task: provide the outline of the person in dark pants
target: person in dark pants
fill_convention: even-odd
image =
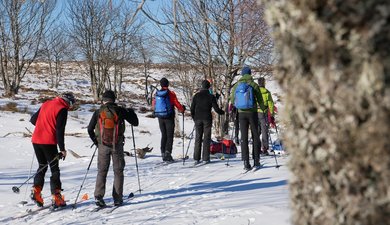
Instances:
[[[106,205],[103,199],[106,187],[106,179],[110,164],[110,160],[112,157],[114,176],[114,180],[112,194],[114,201],[114,205],[118,206],[123,203],[123,196],[124,172],[125,163],[123,146],[124,148],[125,139],[124,135],[125,131],[125,120],[134,126],[138,126],[139,122],[138,118],[133,109],[120,107],[115,103],[116,97],[114,92],[108,89],[102,96],[102,103],[100,109],[96,110],[93,115],[88,126],[88,134],[95,145],[98,146],[98,172],[96,180],[95,190],[94,194],[95,198],[95,205],[102,207]],[[113,126],[105,125],[104,121],[111,120],[111,118],[117,118],[113,120]],[[115,130],[116,133],[110,133],[110,127]],[[106,115],[110,113],[111,117]],[[112,115],[117,115],[113,117]]]
[[[265,109],[265,108],[260,91],[258,85],[254,81],[251,75],[251,69],[248,67],[244,67],[241,72],[241,77],[237,83],[233,86],[232,93],[230,97],[231,103],[235,105],[236,95],[236,90],[239,84],[244,82],[245,83],[252,87],[253,93],[253,107],[248,109],[238,109],[239,115],[239,122],[241,137],[241,145],[242,159],[244,162],[244,169],[249,170],[252,168],[249,162],[248,131],[249,127],[250,126],[253,137],[253,144],[254,166],[256,167],[260,166],[259,157],[260,145],[261,145],[258,133],[258,123],[257,108]]]
[[[258,83],[266,109],[264,110],[263,111],[260,107],[258,110],[259,124],[259,133],[262,137],[262,145],[261,150],[262,154],[267,155],[269,155],[268,151],[269,147],[269,127],[268,114],[270,114],[271,120],[274,121],[274,103],[272,97],[272,96],[269,90],[265,88],[265,78],[261,76],[258,80]]]
[[[57,97],[42,104],[39,110],[31,117],[30,121],[35,127],[32,137],[33,146],[39,165],[38,172],[34,178],[34,183],[32,188],[31,199],[40,207],[42,207],[44,203],[41,193],[44,185],[45,176],[47,169],[46,165],[50,162],[51,177],[50,178],[50,186],[52,197],[52,207],[56,208],[65,206],[66,204],[61,194],[62,186],[60,178],[59,159],[61,158],[64,160],[66,156],[66,151],[64,141],[65,128],[67,119],[68,111],[74,105],[75,101],[74,94],[70,93],[64,93],[61,97]],[[56,149],[58,144],[60,152]]]
[[[184,114],[185,106],[180,103],[177,98],[175,92],[171,91],[168,87],[169,86],[169,82],[165,77],[160,80],[160,84],[161,88],[160,91],[166,91],[168,96],[169,104],[168,114],[163,116],[164,117],[159,117],[159,115],[156,111],[156,98],[153,100],[152,105],[155,114],[158,118],[159,126],[161,133],[161,138],[160,147],[162,158],[164,162],[173,162],[172,151],[174,134],[175,124],[175,118],[174,107],[176,107],[180,113]]]
[[[202,87],[200,91],[194,95],[191,105],[191,115],[194,120],[195,124],[195,130],[196,134],[195,139],[195,144],[194,155],[195,165],[200,163],[201,153],[201,145],[203,142],[203,150],[202,159],[204,163],[210,163],[210,147],[211,137],[212,119],[211,108],[213,108],[218,114],[223,115],[224,111],[220,109],[216,101],[216,97],[209,92],[210,84],[208,80],[204,80],[201,85]]]

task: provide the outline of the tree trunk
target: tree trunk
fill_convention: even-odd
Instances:
[[[378,0],[359,1],[281,0],[266,0],[267,18],[272,28],[280,59],[275,75],[285,92],[285,117],[288,122],[284,136],[287,149],[291,153],[290,166],[293,176],[290,182],[290,193],[292,201],[293,220],[294,224],[387,224],[390,220],[390,106],[390,26],[389,22],[390,6],[386,1]]]

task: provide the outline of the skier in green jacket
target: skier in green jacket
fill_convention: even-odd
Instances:
[[[259,153],[261,144],[258,133],[258,123],[257,108],[265,109],[261,93],[258,85],[254,81],[251,75],[251,70],[248,66],[244,66],[241,72],[241,77],[238,81],[233,87],[231,96],[230,97],[231,103],[237,107],[239,114],[239,122],[241,137],[241,145],[242,159],[244,162],[244,169],[249,170],[252,168],[249,162],[248,134],[249,125],[250,125],[252,134],[253,142],[253,158],[255,167],[260,167],[259,157]],[[251,96],[252,106],[249,108],[242,108],[238,107],[239,102],[237,101],[242,101],[242,99],[236,97],[240,93],[236,91],[241,83],[245,83],[252,88],[252,92]]]
[[[261,76],[258,80],[259,89],[261,93],[264,105],[265,105],[265,110],[261,108],[258,108],[259,128],[259,136],[261,135],[262,136],[261,141],[262,145],[261,149],[261,153],[265,155],[269,155],[268,151],[269,147],[269,141],[268,143],[269,138],[269,134],[268,129],[269,131],[269,125],[268,114],[270,114],[271,121],[272,120],[274,120],[274,103],[270,91],[265,88],[265,78]]]

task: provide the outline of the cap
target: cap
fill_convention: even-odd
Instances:
[[[102,100],[105,101],[111,102],[115,102],[116,98],[116,96],[114,92],[115,91],[109,90],[108,90],[104,92],[102,96]]]
[[[241,71],[241,75],[249,74],[250,75],[251,74],[251,70],[250,67],[246,66],[244,66]]]
[[[260,77],[259,79],[258,77],[258,85],[262,87],[265,87],[265,78],[264,77]]]
[[[76,100],[73,93],[71,92],[66,92],[62,94],[61,97],[64,100],[68,103],[70,107],[74,105],[76,101]]]
[[[201,87],[205,89],[209,89],[210,87],[210,82],[207,80],[203,80],[201,84]]]
[[[165,78],[165,77],[161,79],[160,82],[161,87],[168,87],[169,86],[169,82],[167,78]]]

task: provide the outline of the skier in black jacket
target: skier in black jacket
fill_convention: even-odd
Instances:
[[[125,138],[124,134],[125,130],[125,121],[134,126],[139,126],[139,121],[137,116],[133,109],[119,106],[115,103],[116,97],[115,93],[108,89],[102,96],[102,103],[100,109],[96,110],[93,115],[88,126],[88,133],[91,139],[98,148],[98,171],[97,175],[94,195],[95,197],[95,204],[100,207],[104,207],[106,205],[103,199],[104,195],[105,195],[107,174],[110,166],[110,161],[112,157],[114,175],[112,195],[114,199],[114,205],[118,206],[123,204],[123,195],[124,173],[123,173],[125,165],[124,154],[124,146]],[[117,134],[113,135],[111,132],[109,136],[112,137],[112,143],[110,144],[106,142],[107,138],[103,122],[104,121],[103,117],[104,113],[109,111],[116,114],[118,118],[115,125]]]
[[[225,113],[218,105],[215,96],[209,92],[210,82],[206,80],[203,80],[201,85],[202,87],[200,91],[194,95],[191,105],[191,115],[194,120],[195,124],[195,130],[196,134],[195,139],[195,143],[194,156],[195,164],[200,164],[201,148],[201,144],[203,141],[203,152],[202,159],[204,163],[210,163],[210,147],[211,137],[212,119],[211,108],[213,108],[218,114],[222,115]]]

